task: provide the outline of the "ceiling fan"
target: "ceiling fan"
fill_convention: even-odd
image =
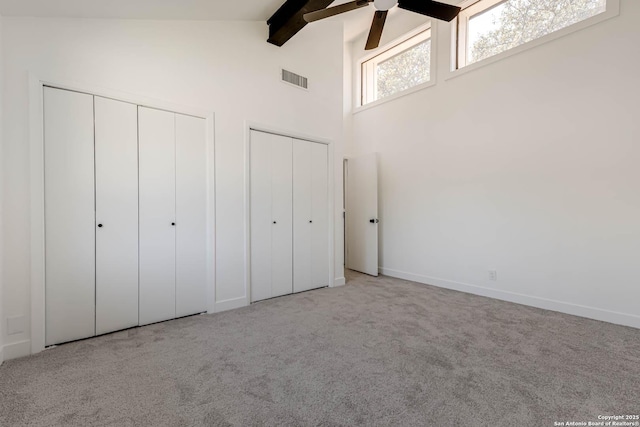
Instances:
[[[431,0],[357,0],[304,14],[304,20],[309,23],[340,14],[361,8],[366,7],[373,2],[376,10],[371,28],[366,45],[365,50],[376,49],[379,45],[388,11],[396,5],[400,8],[445,21],[452,21],[460,12],[461,8],[459,7]]]

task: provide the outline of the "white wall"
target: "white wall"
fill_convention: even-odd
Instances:
[[[5,71],[3,82],[5,91],[4,166],[5,213],[4,236],[5,269],[3,275],[5,286],[4,317],[25,316],[25,332],[5,337],[5,351],[10,348],[12,357],[28,353],[30,304],[29,191],[30,174],[29,163],[28,71],[43,79],[68,81],[111,89],[182,105],[200,108],[216,113],[216,301],[233,305],[245,298],[244,255],[244,152],[245,120],[336,141],[335,155],[339,166],[343,155],[342,113],[343,31],[340,23],[331,23],[309,26],[281,49],[266,43],[267,28],[265,23],[247,22],[186,22],[5,18],[3,31]],[[280,83],[280,66],[310,77],[309,92]],[[342,278],[342,231],[336,228],[336,278]],[[341,170],[336,169],[336,219],[340,218],[342,193]]]
[[[438,25],[438,85],[352,115],[354,137],[347,150],[352,154],[374,151],[380,152],[380,267],[385,274],[595,318],[640,327],[640,131],[640,86],[638,82],[640,33],[637,20],[640,15],[640,1],[622,0],[620,16],[449,80],[449,24]],[[354,41],[354,60],[362,57],[364,40]],[[498,271],[498,281],[489,281],[489,269]]]
[[[3,202],[3,146],[2,142],[3,140],[3,87],[2,83],[3,79],[3,73],[2,32],[3,17],[0,14],[0,364],[2,364],[4,357],[3,351],[4,343],[4,338],[5,320],[3,306],[3,265],[4,261],[3,254],[3,219],[4,215]]]

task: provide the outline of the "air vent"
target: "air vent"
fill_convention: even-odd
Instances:
[[[297,86],[304,89],[308,89],[308,79],[295,73],[289,71],[282,68],[282,80],[287,83]]]

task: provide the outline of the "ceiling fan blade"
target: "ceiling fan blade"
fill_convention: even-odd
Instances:
[[[450,21],[457,17],[461,10],[461,8],[459,7],[431,0],[399,0],[398,7],[407,10],[445,21]]]
[[[388,11],[376,11],[374,17],[369,35],[367,41],[366,45],[365,50],[369,50],[377,48],[379,46],[383,30],[387,16]]]
[[[328,8],[322,9],[304,14],[303,17],[305,21],[309,23],[326,18],[361,8],[369,5],[369,0],[358,0]]]

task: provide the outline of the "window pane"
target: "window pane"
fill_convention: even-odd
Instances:
[[[389,96],[429,81],[430,79],[430,56],[431,40],[428,39],[397,55],[379,63],[376,68],[376,79],[377,85],[376,100]]]
[[[468,38],[467,47],[467,64],[487,58],[594,16],[606,11],[606,0],[508,0],[470,18],[467,31]]]

